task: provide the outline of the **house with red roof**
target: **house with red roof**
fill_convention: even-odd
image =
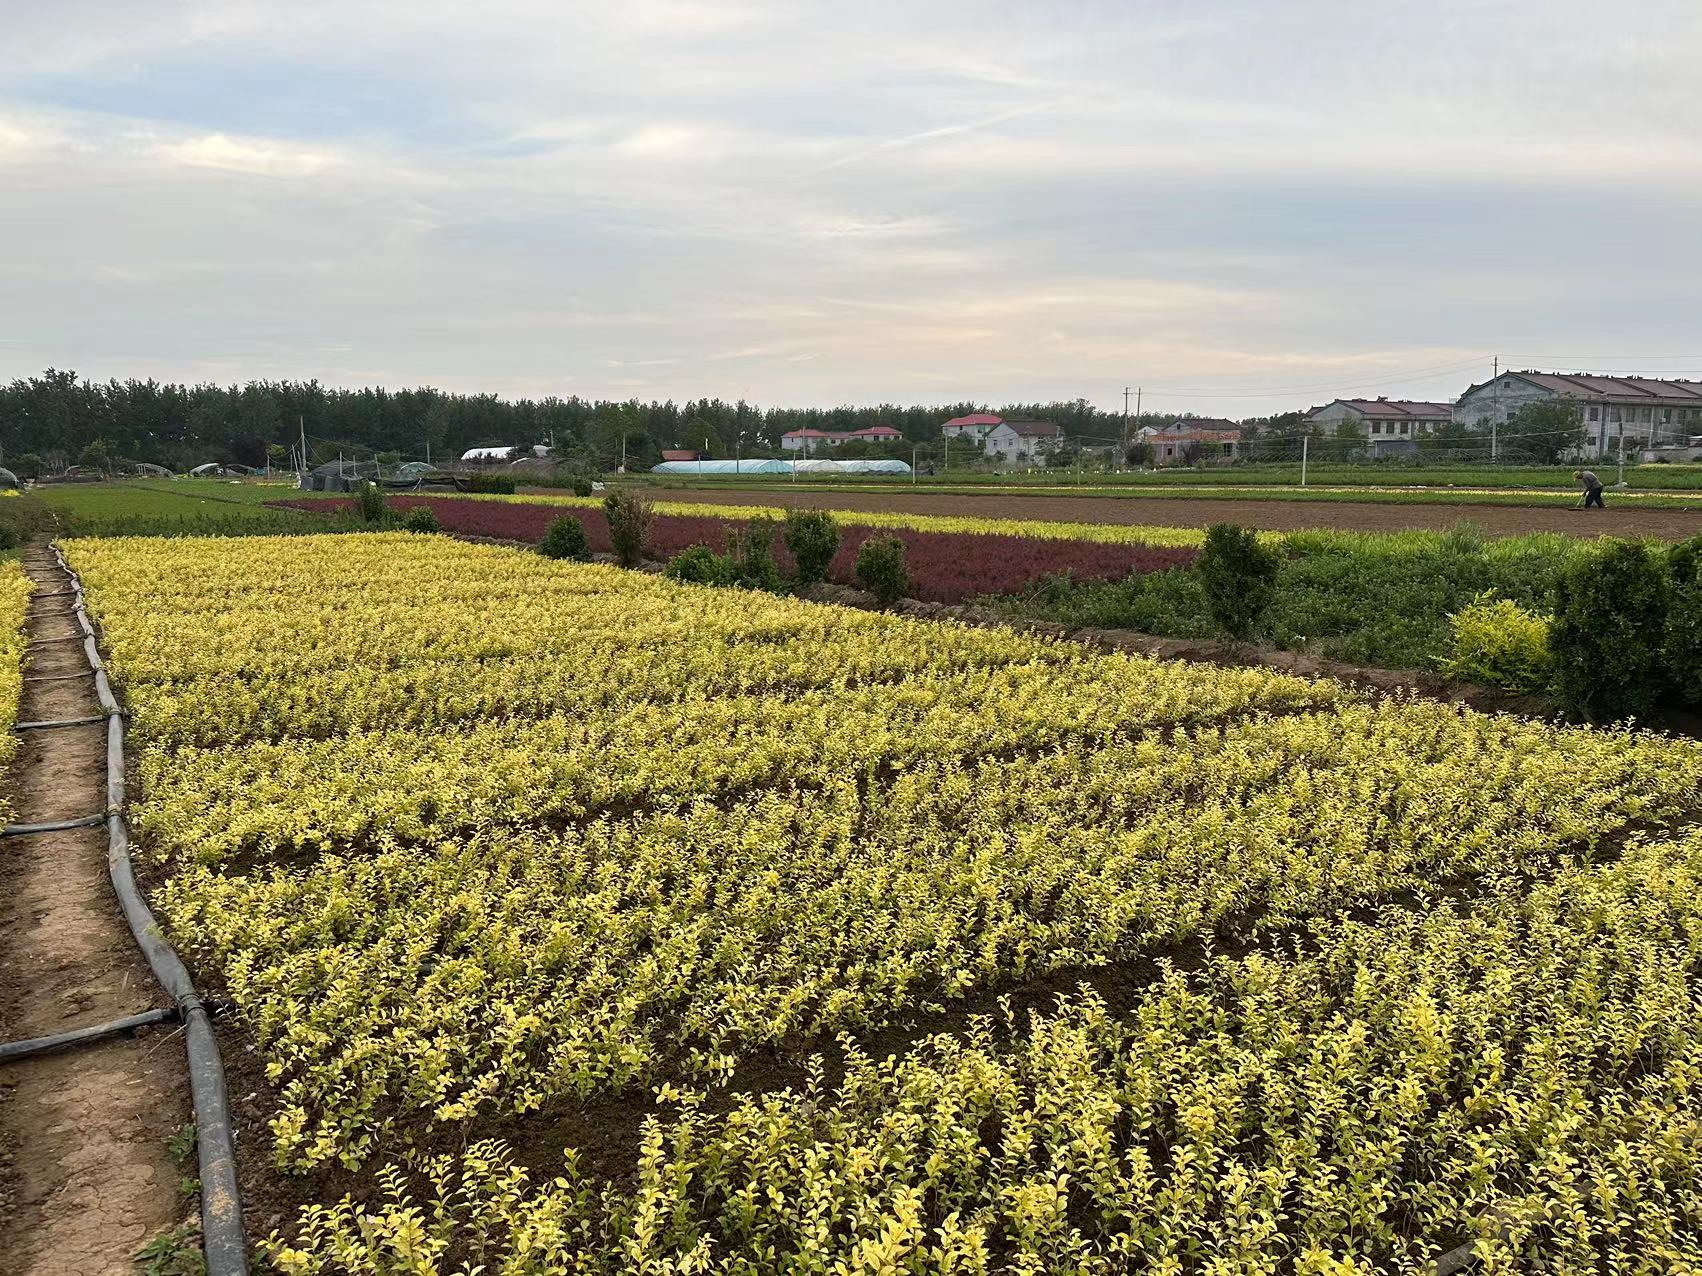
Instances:
[[[781,447],[785,450],[811,455],[826,447],[831,447],[850,442],[891,443],[903,440],[902,432],[887,424],[876,425],[853,431],[822,431],[811,427],[787,432],[781,436]]]
[[[1416,450],[1416,439],[1452,421],[1454,408],[1450,404],[1427,401],[1392,400],[1385,397],[1374,399],[1338,399],[1307,412],[1306,422],[1323,426],[1329,433],[1339,434],[1345,422],[1354,424],[1365,438],[1373,455],[1387,455]]]
[[[1241,427],[1228,419],[1183,417],[1173,420],[1160,428],[1144,427],[1138,434],[1152,443],[1154,463],[1161,465],[1190,463],[1196,459],[1203,461],[1233,461],[1240,455]]]
[[[1453,420],[1480,428],[1503,427],[1524,405],[1562,400],[1578,403],[1585,430],[1585,452],[1592,457],[1616,451],[1622,437],[1627,450],[1681,446],[1702,432],[1702,381],[1599,375],[1584,373],[1552,373],[1527,370],[1503,372],[1492,380],[1469,387],[1453,407]]]
[[[949,439],[966,437],[978,442],[982,440],[988,431],[1004,422],[1003,417],[993,413],[973,413],[950,419],[943,424],[942,431],[945,438]]]

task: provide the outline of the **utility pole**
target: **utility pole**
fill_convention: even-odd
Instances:
[[[1618,466],[1617,487],[1624,488],[1624,410],[1621,409],[1617,432],[1618,454]]]
[[[298,489],[305,480],[307,467],[307,451],[305,439],[304,416],[298,413],[299,454],[300,468],[298,475]]]
[[[623,475],[626,471],[627,443],[627,432],[624,425],[621,440],[621,455],[619,471]]]
[[[1307,482],[1307,472],[1309,449],[1309,435],[1302,435],[1302,464],[1300,482],[1300,487],[1305,487]]]
[[[913,486],[917,484],[918,468],[919,445],[913,444],[912,478]]]
[[[1492,379],[1494,386],[1494,408],[1491,419],[1492,426],[1491,459],[1492,463],[1498,458],[1498,427],[1502,410],[1500,399],[1499,362],[1498,355],[1493,358],[1492,369]]]

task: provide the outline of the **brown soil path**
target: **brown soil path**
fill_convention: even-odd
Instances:
[[[134,1271],[132,1256],[149,1238],[193,1213],[164,1141],[191,1119],[180,1030],[169,1026],[0,1066],[0,1271],[12,1276],[93,1276]],[[106,829],[98,827],[0,841],[0,1038],[12,1040],[70,1031],[166,1004],[123,919],[106,872]],[[19,822],[53,821],[101,812],[105,801],[105,721],[99,724],[25,733],[8,782]],[[24,563],[36,586],[28,623],[32,639],[78,632],[68,613],[69,597],[40,597],[67,587],[67,579],[44,544],[33,544]],[[48,720],[97,714],[92,677],[25,683],[20,720]],[[25,678],[84,671],[88,667],[80,643],[31,646],[26,659]]]
[[[653,499],[712,504],[802,506],[815,508],[1110,524],[1197,527],[1228,521],[1261,529],[1282,531],[1325,528],[1381,532],[1415,529],[1445,530],[1462,521],[1471,521],[1493,537],[1552,531],[1579,536],[1644,535],[1678,539],[1702,532],[1702,510],[1653,510],[1616,507],[1598,511],[1575,511],[1562,507],[1277,501],[1192,498],[1137,499],[1102,497],[817,492],[789,490],[778,482],[773,489],[673,489],[651,493]]]

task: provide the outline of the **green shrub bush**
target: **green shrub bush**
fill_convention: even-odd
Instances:
[[[796,580],[801,587],[824,581],[839,547],[841,535],[836,519],[826,511],[809,509],[792,509],[786,513],[784,539],[796,566]]]
[[[1195,569],[1205,592],[1208,610],[1217,626],[1232,638],[1245,641],[1261,629],[1275,597],[1279,561],[1277,555],[1260,542],[1255,531],[1228,523],[1218,523],[1207,529],[1205,544]]]
[[[785,587],[774,556],[773,547],[777,529],[775,521],[766,517],[751,520],[729,537],[729,555],[736,565],[737,583],[748,588],[779,592]]]
[[[1526,609],[1511,600],[1483,595],[1449,617],[1452,630],[1451,650],[1440,666],[1447,676],[1516,691],[1539,692],[1548,686],[1553,672],[1548,647],[1549,622],[1546,617]]]
[[[475,472],[469,477],[466,490],[471,493],[488,494],[514,494],[516,490],[516,480],[510,475]]]
[[[1665,688],[1663,649],[1666,642],[1670,589],[1666,563],[1646,546],[1635,542],[1614,542],[1567,565],[1556,588],[1555,617],[1549,632],[1549,645],[1560,701],[1567,711],[1588,721],[1613,721],[1646,712]]]
[[[402,517],[402,526],[407,530],[419,533],[436,533],[441,529],[438,520],[432,509],[427,506],[415,506],[406,510]]]
[[[361,523],[372,525],[381,525],[391,520],[391,512],[385,502],[382,491],[372,482],[365,480],[359,480],[354,489],[354,503],[357,516]]]
[[[1702,706],[1702,535],[1671,545],[1666,556],[1671,589],[1667,620],[1663,642],[1665,666],[1677,695],[1687,705]]]
[[[612,549],[621,565],[636,568],[645,556],[652,515],[651,503],[630,489],[617,489],[606,495],[603,505],[608,524]]]
[[[719,554],[703,544],[689,547],[673,558],[666,567],[664,574],[674,580],[713,586],[730,586],[739,583],[739,568],[733,556]]]
[[[554,519],[536,546],[539,553],[548,558],[563,560],[588,561],[590,557],[589,543],[582,522],[576,516],[568,515]]]
[[[876,535],[863,541],[857,551],[854,570],[858,585],[874,595],[883,606],[889,606],[906,594],[910,583],[905,544],[900,538],[890,535]]]
[[[48,529],[53,520],[45,505],[33,495],[20,494],[0,497],[0,551],[13,550],[25,543],[35,532]]]

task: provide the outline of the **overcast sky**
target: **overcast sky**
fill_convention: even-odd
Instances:
[[[765,404],[1087,398],[1111,408],[1137,383],[1150,407],[1242,417],[1357,394],[1452,398],[1489,365],[1702,372],[1702,5],[1686,0],[1389,3],[1385,0],[954,2],[431,0],[0,0],[0,377],[68,366],[90,375],[226,381],[279,376],[531,395],[742,397]]]

